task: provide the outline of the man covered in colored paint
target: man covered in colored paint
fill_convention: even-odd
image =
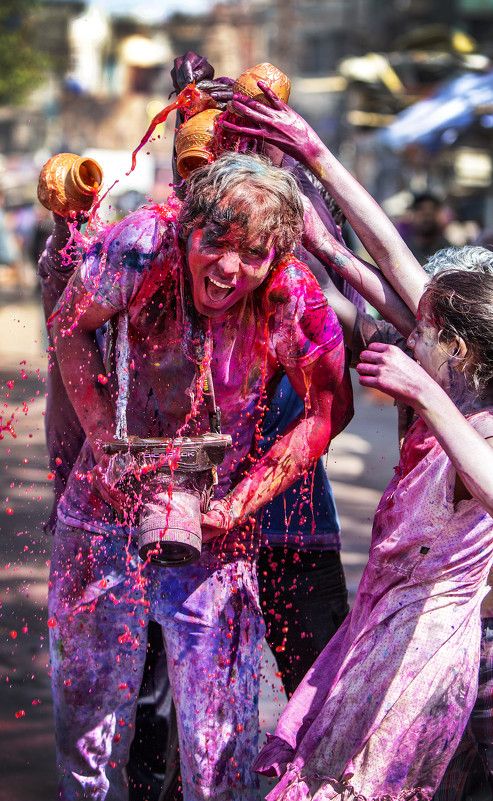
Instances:
[[[51,640],[61,799],[126,799],[125,770],[145,655],[147,622],[152,618],[162,626],[179,729],[181,768],[185,801],[258,799],[258,787],[249,767],[257,750],[259,673],[263,628],[254,573],[258,534],[251,516],[309,468],[351,416],[351,392],[345,364],[341,330],[310,271],[289,254],[303,230],[303,209],[295,181],[289,174],[258,157],[227,155],[193,175],[184,205],[153,205],[136,211],[93,242],[55,312],[53,330],[59,363],[69,397],[88,436],[59,507],[50,580],[50,614],[56,621]],[[205,363],[210,364],[216,397],[222,410],[222,430],[232,436],[234,446],[219,469],[215,498],[203,519],[204,547],[198,563],[170,569],[139,561],[133,528],[120,522],[130,500],[109,481],[103,443],[115,438],[117,389],[113,348],[103,365],[94,331],[124,315],[128,320],[129,373],[128,432],[143,438],[205,433],[209,426],[208,409],[200,401]],[[260,459],[254,455],[264,406],[284,373],[306,404],[302,414]]]

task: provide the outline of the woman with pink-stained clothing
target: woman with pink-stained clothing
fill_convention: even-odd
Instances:
[[[357,368],[362,385],[377,388],[415,409],[417,417],[404,442],[400,462],[376,512],[369,557],[351,614],[303,679],[254,765],[257,771],[280,778],[268,801],[332,801],[430,801],[458,744],[476,698],[480,639],[480,608],[493,558],[493,349],[490,336],[493,319],[493,278],[489,275],[448,270],[436,275],[427,285],[386,216],[343,169],[298,114],[270,96],[270,107],[236,96],[233,107],[247,119],[224,124],[243,135],[257,135],[282,148],[309,167],[340,204],[366,248],[417,320],[411,334],[405,320],[395,320],[414,353],[414,361],[396,347],[376,342],[362,352]],[[305,218],[305,243],[319,258],[325,256],[351,280],[361,282],[363,294],[380,276],[339,249],[313,218],[311,229]],[[385,298],[381,296],[381,310],[385,315]]]

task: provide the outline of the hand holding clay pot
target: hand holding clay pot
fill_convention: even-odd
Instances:
[[[291,84],[289,78],[272,64],[268,63],[261,63],[245,71],[235,80],[233,88],[233,93],[245,96],[262,103],[269,105],[269,95],[263,92],[259,87],[258,82],[262,82],[265,86],[269,88],[274,95],[285,103],[287,103],[290,94]]]
[[[192,51],[187,51],[184,55],[175,59],[171,74],[174,91],[178,94],[193,82],[197,88],[208,95],[218,106],[224,110],[228,101],[232,99],[233,89],[233,80],[225,77],[214,79],[214,69],[205,58]],[[196,109],[200,111],[204,109]]]
[[[171,77],[173,84],[174,92],[179,93],[189,84],[194,82],[198,83],[202,81],[212,81],[214,77],[214,69],[207,59],[192,51],[187,51],[184,55],[174,59],[174,65],[171,71]]]
[[[103,180],[103,173],[99,164],[94,159],[81,157],[71,153],[61,153],[52,157],[43,167],[40,174],[37,193],[40,203],[48,209],[64,217],[71,217],[83,212],[89,211],[96,199]]]
[[[267,98],[269,105],[255,99],[235,94],[231,106],[235,114],[234,120],[229,117],[221,121],[221,127],[226,131],[242,137],[249,137],[273,145],[308,166],[322,144],[318,136],[303,118],[278,98],[268,85],[259,80],[258,87]]]

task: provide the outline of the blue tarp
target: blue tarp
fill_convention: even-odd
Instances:
[[[493,71],[486,74],[465,74],[444,85],[428,98],[418,102],[399,114],[393,123],[378,132],[377,137],[380,142],[394,149],[401,149],[409,144],[415,143],[436,151],[444,144],[453,140],[455,134],[466,129],[476,118],[475,108],[484,104],[493,104]]]

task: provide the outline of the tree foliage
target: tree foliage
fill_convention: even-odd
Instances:
[[[36,12],[39,7],[39,0],[1,0],[0,7],[0,106],[19,104],[25,99],[26,95],[40,84],[45,76],[49,60],[35,45],[35,28]]]

